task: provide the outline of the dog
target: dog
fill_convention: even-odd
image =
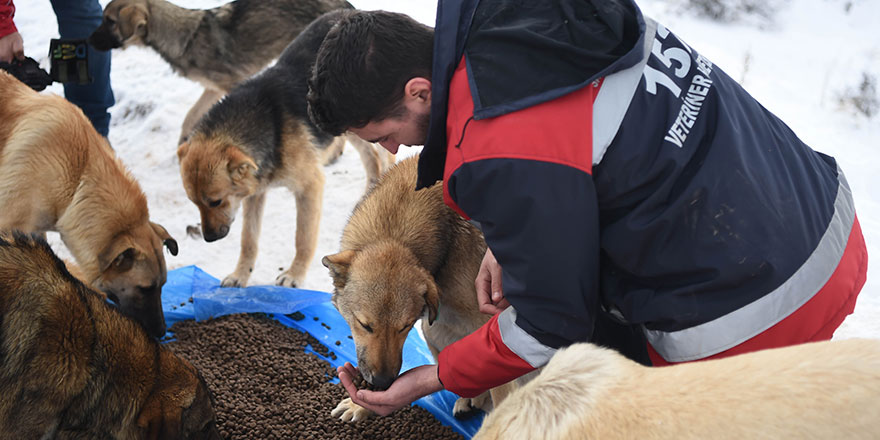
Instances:
[[[209,389],[194,367],[148,336],[140,325],[120,313],[100,295],[69,274],[46,242],[37,235],[3,231],[0,237],[0,368],[0,439],[72,438],[155,439],[220,439]]]
[[[401,367],[403,346],[409,331],[419,319],[427,345],[436,359],[442,349],[472,332],[489,320],[489,316],[479,312],[474,282],[487,247],[481,232],[444,204],[441,184],[415,192],[418,157],[409,157],[391,168],[356,206],[342,234],[341,252],[323,257],[322,264],[328,268],[334,285],[332,302],[350,326],[356,348],[358,368],[364,379],[376,389],[386,390],[397,377]],[[515,383],[511,382],[473,399],[458,399],[452,410],[460,418],[479,409],[489,411],[494,403],[500,402]],[[356,421],[372,415],[370,411],[346,398],[330,413],[344,420]]]
[[[0,229],[16,229],[27,232],[57,231],[79,266],[84,280],[94,288],[103,292],[126,314],[141,322],[151,336],[160,337],[166,332],[160,292],[167,276],[163,245],[175,256],[178,250],[177,243],[161,225],[150,221],[146,198],[138,184],[115,155],[104,137],[98,134],[80,109],[60,96],[39,94],[4,72],[0,72],[0,153]]]
[[[880,340],[854,339],[810,343],[749,353],[726,358],[652,368],[640,365],[611,350],[587,343],[575,344],[556,353],[537,378],[510,394],[484,421],[474,440],[513,439],[643,439],[647,440],[758,439],[876,439],[880,430]]]
[[[187,196],[200,210],[202,237],[209,242],[225,238],[241,204],[244,216],[240,256],[234,271],[221,282],[223,286],[245,286],[255,263],[260,226],[267,190],[275,186],[286,186],[296,199],[296,254],[291,266],[276,278],[277,285],[293,287],[301,284],[316,250],[322,203],[324,178],[321,166],[337,156],[346,139],[359,150],[367,171],[368,183],[377,179],[384,164],[375,146],[351,134],[334,137],[320,130],[308,117],[306,97],[308,87],[307,80],[319,47],[329,29],[350,10],[337,10],[319,17],[291,42],[276,64],[256,76],[241,83],[207,112],[194,128],[189,139],[178,147],[181,177]]]
[[[204,85],[204,92],[188,112],[183,122],[178,145],[185,140],[193,126],[210,107],[238,83],[265,68],[312,21],[323,13],[336,9],[354,8],[345,0],[237,0],[213,9],[185,9],[164,0],[112,0],[104,7],[102,24],[87,39],[94,48],[104,51],[138,45],[153,48],[179,75]]]

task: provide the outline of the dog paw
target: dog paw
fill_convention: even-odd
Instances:
[[[344,398],[331,413],[331,417],[337,417],[342,420],[348,422],[356,422],[370,417],[373,413],[369,410],[358,405],[352,402],[350,398]]]
[[[453,416],[458,419],[465,420],[463,419],[468,419],[476,415],[482,411],[479,407],[475,406],[473,401],[469,398],[458,398],[453,407]]]
[[[239,277],[234,274],[231,274],[223,279],[221,283],[221,287],[246,287],[246,279],[244,280],[240,279]]]
[[[275,284],[279,286],[290,287],[294,288],[301,284],[301,280],[295,277],[288,272],[284,272],[276,277]]]

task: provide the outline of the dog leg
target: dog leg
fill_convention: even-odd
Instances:
[[[493,406],[490,394],[491,390],[489,392],[485,392],[474,398],[461,398],[457,399],[453,407],[453,416],[458,419],[467,419],[473,417],[481,411],[487,412],[491,410]]]
[[[303,282],[309,265],[316,252],[323,197],[324,175],[319,167],[315,167],[310,176],[300,176],[304,184],[299,188],[294,188],[294,195],[296,202],[297,221],[295,239],[296,254],[290,268],[276,278],[276,285],[291,287],[296,287]]]
[[[261,231],[261,222],[266,199],[266,192],[260,192],[243,199],[243,219],[240,256],[234,272],[225,278],[221,284],[224,287],[245,287],[252,272],[258,250],[258,241]]]
[[[203,93],[190,109],[185,117],[181,127],[181,131],[178,142],[179,145],[186,141],[191,131],[195,125],[201,118],[211,107],[216,102],[226,94],[220,91],[209,88],[205,88]]]
[[[349,143],[358,151],[367,176],[366,190],[376,183],[381,175],[385,170],[380,155],[379,150],[384,151],[383,147],[374,145],[351,133],[346,133],[345,136]]]
[[[392,167],[396,162],[396,155],[391,153],[383,147],[379,145],[374,146],[380,158],[381,169],[381,173],[383,173]]]
[[[333,139],[332,143],[323,151],[321,159],[321,164],[325,166],[335,163],[342,154],[343,152],[346,139],[342,136]]]

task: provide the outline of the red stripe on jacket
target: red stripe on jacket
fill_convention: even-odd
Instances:
[[[722,352],[699,360],[722,358],[753,351],[824,340],[830,340],[834,332],[848,315],[853,312],[857,296],[866,281],[868,257],[866,246],[858,220],[855,218],[845,251],[837,267],[830,278],[820,290],[802,306],[790,315],[765,331],[738,345]],[[671,365],[648,344],[649,355],[654,366]]]
[[[460,209],[450,195],[448,184],[450,176],[465,163],[489,159],[517,159],[557,163],[591,173],[592,169],[592,104],[600,88],[589,86],[548,102],[494,118],[473,120],[474,104],[463,58],[453,75],[450,85],[447,125],[447,156],[444,173],[444,201],[465,218],[471,218]],[[533,370],[532,366],[513,352],[502,340],[496,316],[474,333],[446,347],[438,356],[438,374],[446,389],[463,397],[474,397],[489,389],[507,382]],[[458,188],[459,194],[466,189]]]
[[[473,120],[474,103],[466,69],[466,60],[463,56],[450,81],[447,118],[447,152],[444,173],[444,201],[465,219],[471,218],[459,208],[451,198],[447,185],[450,176],[464,163],[497,158],[532,160],[556,163],[576,168],[590,174],[592,170],[592,105],[599,91],[598,87],[589,86],[550,101],[494,118]],[[460,145],[466,143],[468,147],[461,149]]]
[[[475,332],[448,346],[438,354],[438,377],[446,389],[462,397],[475,397],[489,389],[506,383],[535,369],[515,354],[502,341],[497,321],[497,314],[492,319]]]

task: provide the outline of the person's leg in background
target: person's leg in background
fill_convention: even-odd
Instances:
[[[108,110],[115,102],[110,81],[111,51],[104,52],[96,50],[89,45],[88,52],[89,73],[93,80],[90,84],[82,85],[70,83],[64,84],[65,96],[68,100],[80,107],[99,133],[106,137],[109,131],[110,117]],[[64,39],[86,39],[102,22],[102,8],[98,0],[50,0],[57,18],[60,37]]]

